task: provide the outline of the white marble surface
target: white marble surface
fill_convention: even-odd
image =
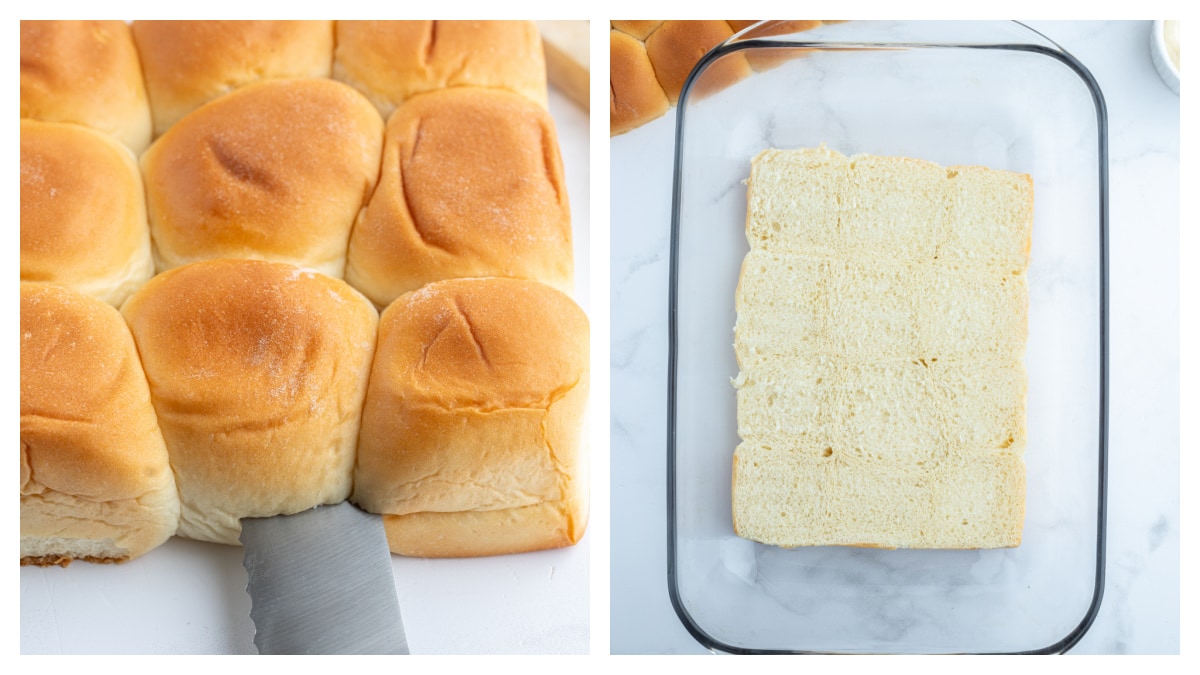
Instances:
[[[1096,77],[1107,102],[1110,164],[1110,334],[1109,471],[1107,571],[1103,602],[1094,624],[1073,653],[1177,653],[1179,649],[1179,267],[1179,99],[1160,80],[1149,59],[1150,22],[1140,22],[1031,22],[1033,26],[1074,54]],[[611,644],[613,653],[703,653],[676,617],[666,593],[666,387],[668,274],[675,111],[611,142],[612,445]]]
[[[20,651],[37,654],[256,654],[241,548],[173,538],[161,547],[124,565],[102,566],[76,563],[66,568],[20,568]],[[578,545],[565,549],[475,559],[433,560],[392,557],[396,589],[410,647],[415,654],[585,654],[589,652],[591,534],[587,534]],[[555,89],[550,96],[550,109],[557,126],[573,220],[576,267],[576,299],[586,311],[589,307],[589,116]]]

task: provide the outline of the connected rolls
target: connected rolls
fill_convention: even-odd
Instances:
[[[333,21],[254,21],[135,21],[132,26],[132,33],[139,52],[153,114],[155,135],[161,135],[194,109],[237,88],[265,78],[329,77],[333,47]]]
[[[418,94],[439,89],[467,86],[504,89],[521,95],[543,108],[547,108],[547,73],[541,38],[535,24],[530,21],[338,21],[332,77],[352,86],[368,97],[386,119],[397,107]]]
[[[774,546],[866,546],[886,548],[994,548],[1020,545],[1025,512],[1026,374],[1023,360],[1028,332],[1028,266],[1034,207],[1034,183],[1029,175],[977,166],[943,166],[916,158],[842,154],[823,147],[765,151],[752,158],[747,193],[746,237],[749,244],[736,292],[737,419],[740,441],[732,459],[732,515],[737,535]]]
[[[430,556],[488,555],[574,544],[583,535],[588,514],[587,465],[580,438],[587,387],[587,318],[565,294],[573,288],[572,234],[566,190],[553,121],[546,110],[546,75],[540,39],[532,22],[360,22],[342,25],[338,68],[364,94],[332,78],[334,22],[137,22],[132,28],[98,22],[22,22],[22,563],[61,564],[77,558],[111,563],[138,556],[172,535],[237,545],[241,518],[291,513],[351,496],[368,380],[377,369],[382,378],[372,419],[377,429],[408,423],[423,414],[393,404],[395,355],[375,360],[380,308],[405,295],[393,312],[392,346],[434,335],[421,361],[426,381],[442,388],[448,408],[419,419],[441,437],[413,441],[414,452],[466,481],[423,492],[413,504],[382,511],[397,553]],[[25,119],[40,85],[54,105],[67,109],[108,102],[107,77],[140,97],[143,143],[115,141],[122,128],[71,116],[68,123]],[[365,501],[408,499],[388,487],[407,462],[380,453],[359,468]],[[461,341],[463,327],[444,311],[456,311],[485,358]],[[399,29],[422,37],[407,46],[387,42]],[[388,134],[374,102],[396,109]],[[123,49],[133,56],[133,71],[113,57]],[[159,136],[149,149],[151,104]]]
[[[611,20],[610,40],[610,135],[614,136],[625,133],[663,115],[678,99],[689,76],[696,65],[710,50],[744,29],[759,22],[746,20],[661,20],[649,21]],[[697,80],[691,96],[704,96],[724,89],[749,75],[752,70],[769,70],[793,58],[802,51],[752,50],[727,54],[709,66],[704,77]],[[816,20],[770,21],[755,29],[756,38],[811,30],[829,22]]]

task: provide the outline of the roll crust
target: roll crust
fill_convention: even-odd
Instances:
[[[350,228],[376,183],[384,124],[363,96],[336,81],[315,79],[275,79],[248,85],[195,111],[154,143],[141,159],[158,271],[205,259],[246,258],[284,262],[342,277]]]
[[[153,115],[155,136],[161,135],[186,115],[207,102],[249,83],[271,78],[330,77],[334,34],[332,21],[245,21],[190,20],[186,21],[135,21],[131,28],[140,56]]]
[[[454,88],[423,94],[406,103],[389,119],[379,186],[356,223],[350,239],[346,279],[382,307],[401,294],[440,279],[479,276],[498,276],[538,280],[569,292],[573,285],[573,260],[569,205],[554,123],[546,111],[512,92],[473,88]]]
[[[152,275],[154,270],[141,176],[131,150],[111,137],[79,125],[21,120],[21,252],[21,280],[59,283],[117,306]]]
[[[484,555],[574,544],[582,536],[587,520],[587,459],[580,437],[588,389],[588,321],[582,311],[564,294],[541,284],[520,280],[494,278],[448,280],[431,284],[396,300],[381,317],[379,342],[364,409],[352,499],[366,510],[386,515],[394,552],[409,555],[454,556]]]
[[[147,382],[127,326],[116,309],[83,294],[52,284],[22,282],[20,287],[21,357],[21,564],[65,564],[76,558],[99,562],[121,562],[140,555],[162,543],[176,531],[180,506],[162,435],[151,403]]]
[[[635,38],[642,42],[664,22],[661,20],[612,20],[610,23],[611,27]]]
[[[398,107],[417,94],[444,88],[468,86],[504,89],[521,95],[545,109],[548,100],[546,66],[540,34],[532,21],[338,21],[333,76],[357,89],[369,98],[386,119]]]
[[[368,301],[341,281],[284,264],[241,260],[219,260],[192,264],[157,276],[122,307],[144,363],[153,402],[178,478],[183,507],[179,534],[191,538],[237,545],[241,518],[293,513],[321,504],[341,502],[348,496],[362,404],[375,338],[377,315]]]
[[[20,21],[20,63],[21,117],[83,125],[112,136],[136,153],[144,151],[151,141],[151,116],[139,59],[128,25],[120,21],[53,21]]]

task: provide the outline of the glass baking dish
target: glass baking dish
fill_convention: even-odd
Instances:
[[[1107,148],[1105,103],[1093,77],[1075,58],[1033,30],[1015,22],[852,22],[792,34],[784,21],[754,25],[708,53],[695,68],[679,100],[677,124],[671,258],[668,421],[668,586],[675,610],[689,632],[709,650],[738,653],[993,653],[1066,651],[1087,631],[1100,605],[1104,575],[1107,343]],[[737,436],[733,338],[735,287],[745,253],[745,184],[752,157],[765,148],[815,147],[822,143],[839,152],[918,157],[945,165],[971,164],[1032,174],[1035,205],[1029,284],[1026,519],[1020,547],[995,550],[888,550],[829,547],[779,549],[735,537],[731,519],[731,468]],[[743,58],[756,70],[730,83],[728,73]]]

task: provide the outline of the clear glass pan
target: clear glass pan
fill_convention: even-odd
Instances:
[[[1087,69],[1047,38],[1016,22],[854,22],[789,35],[786,23],[768,22],[749,28],[709,53],[695,68],[680,99],[677,120],[671,272],[668,446],[668,584],[675,611],[693,636],[711,650],[729,652],[965,653],[1062,652],[1086,633],[1100,605],[1104,570],[1107,350],[1107,132],[1104,99]],[[753,155],[766,148],[814,147],[822,143],[839,152],[917,157],[945,164],[974,164],[1032,174],[1036,204],[1029,281],[1027,498],[1023,544],[1014,550],[884,550],[826,547],[786,550],[735,537],[731,520],[731,463],[737,437],[733,338],[735,286],[745,253],[745,182]],[[745,58],[755,70],[730,84],[729,65]]]

